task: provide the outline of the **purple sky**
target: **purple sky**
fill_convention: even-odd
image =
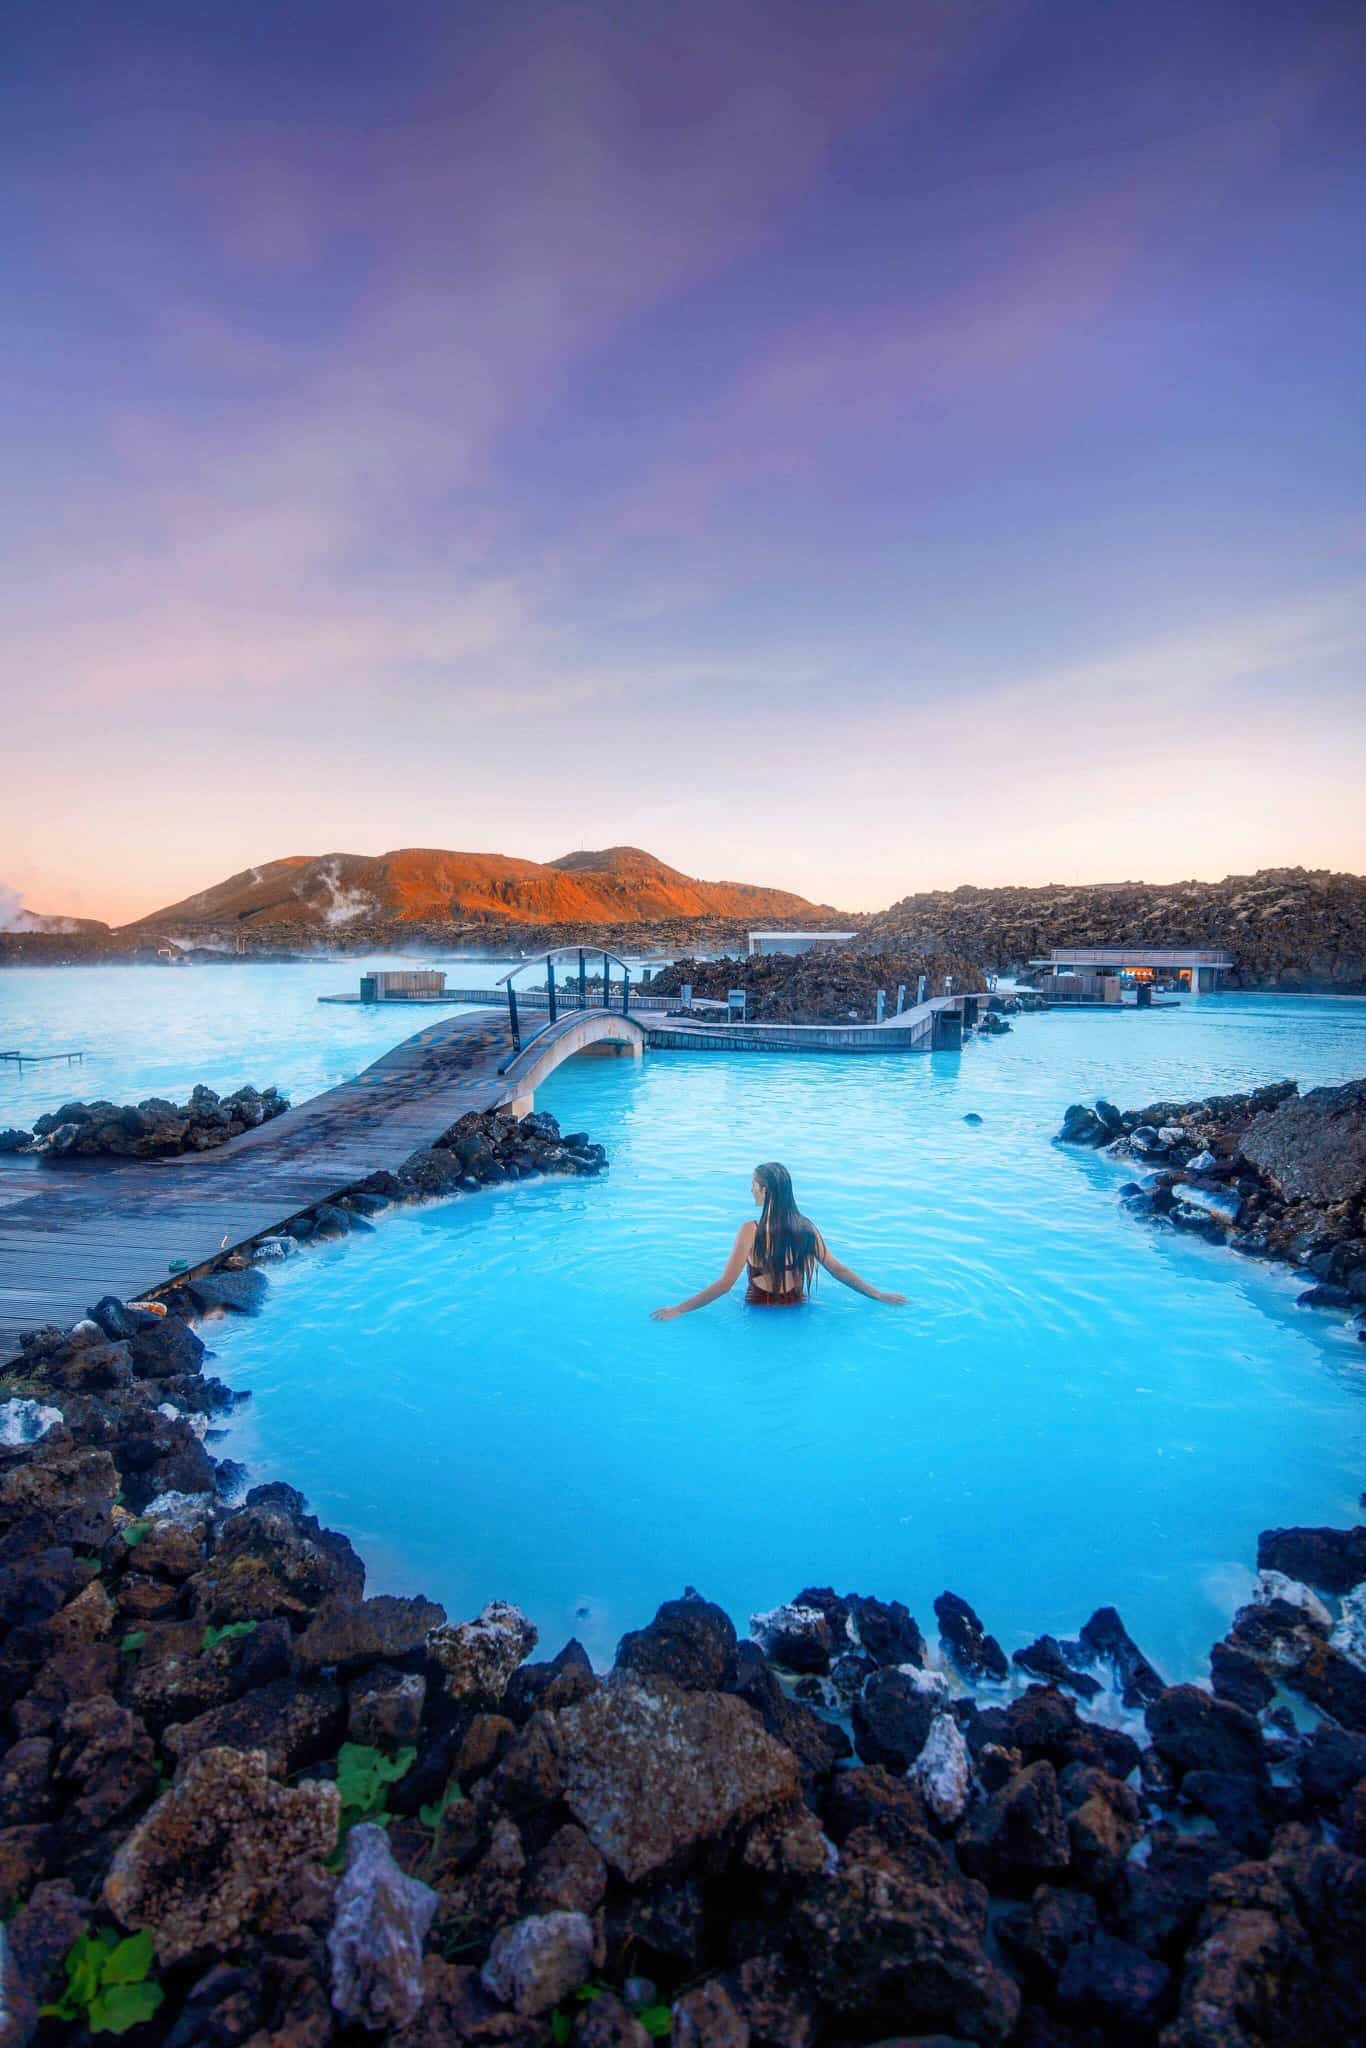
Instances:
[[[423,844],[551,857],[574,846],[638,842],[690,872],[780,883],[853,909],[952,883],[1216,875],[1272,863],[1366,867],[1361,774],[1366,736],[1365,8],[1305,0],[864,0],[550,6],[235,0],[233,6],[16,0],[4,13],[3,403],[6,777],[0,879],[36,909],[127,917],[276,855]]]

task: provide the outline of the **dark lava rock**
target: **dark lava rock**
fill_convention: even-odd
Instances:
[[[838,1763],[853,1755],[852,1745],[843,1728],[788,1694],[756,1646],[745,1642],[738,1646],[736,1676],[731,1689],[755,1709],[766,1731],[785,1744],[796,1755],[804,1783],[813,1784],[826,1778]]]
[[[831,1587],[805,1587],[795,1596],[791,1604],[798,1607],[813,1608],[825,1615],[831,1629],[832,1641],[837,1648],[843,1648],[851,1644],[853,1639],[849,1632],[850,1600],[837,1595]]]
[[[1101,1930],[1087,1943],[1076,1945],[1069,1954],[1058,1981],[1057,1999],[1060,2010],[1077,2019],[1106,2028],[1108,2038],[1115,2038],[1108,2030],[1147,2029],[1160,2017],[1171,1978],[1167,1967],[1137,1948]]]
[[[662,1676],[693,1690],[720,1690],[728,1687],[736,1676],[737,1636],[730,1618],[721,1608],[701,1598],[690,1587],[682,1598],[663,1603],[647,1628],[624,1635],[617,1648],[616,1668],[642,1676]]]
[[[139,1328],[158,1323],[161,1319],[146,1310],[131,1311],[116,1297],[110,1295],[101,1298],[95,1305],[87,1309],[87,1317],[95,1322],[112,1341],[123,1341],[131,1338]]]
[[[0,1623],[8,1629],[42,1622],[66,1605],[82,1587],[86,1576],[69,1546],[56,1546],[34,1552],[0,1568]]]
[[[1092,1677],[1070,1666],[1059,1643],[1051,1635],[1044,1635],[1025,1648],[1014,1652],[1012,1658],[1014,1664],[1035,1676],[1064,1687],[1085,1699],[1091,1699],[1101,1691],[1100,1683]]]
[[[1366,1670],[1330,1643],[1319,1642],[1293,1677],[1292,1682],[1311,1702],[1345,1729],[1366,1732]]]
[[[205,1352],[204,1343],[183,1319],[169,1315],[163,1318],[152,1318],[148,1324],[135,1330],[128,1342],[134,1371],[139,1377],[159,1380],[174,1376],[198,1374]]]
[[[1275,1684],[1254,1658],[1234,1643],[1219,1642],[1212,1646],[1210,1653],[1211,1676],[1214,1694],[1255,1716],[1274,1697]]]
[[[560,1911],[594,1913],[604,1900],[608,1881],[607,1866],[583,1830],[571,1822],[561,1826],[528,1865],[523,1896],[524,1910],[538,1914]]]
[[[1325,1592],[1341,1596],[1366,1579],[1366,1527],[1357,1526],[1348,1530],[1325,1527],[1301,1527],[1263,1531],[1258,1538],[1257,1562],[1259,1569],[1274,1569]]]
[[[939,2030],[983,2044],[1001,2043],[1010,2034],[1019,2011],[1019,1989],[984,1953],[980,1914],[952,1889],[927,1886],[903,1871],[895,1860],[875,1851],[860,1859],[846,1857],[837,1873],[814,1884],[796,1905],[791,1919],[804,1964],[820,1997],[862,2039],[874,2038],[877,2030],[922,2033]]]
[[[378,1659],[400,1659],[421,1647],[428,1632],[446,1622],[445,1608],[425,1598],[383,1595],[355,1602],[341,1595],[324,1601],[295,1644],[295,1658],[301,1671],[315,1671],[327,1667],[354,1669]]]
[[[1186,1956],[1181,1986],[1179,2018],[1164,2031],[1162,2048],[1244,2048],[1244,2044],[1297,2043],[1315,2038],[1310,2024],[1315,1955],[1286,1887],[1268,1864],[1245,1862],[1211,1877],[1208,1902],[1196,1940]]]
[[[862,1762],[905,1772],[921,1752],[940,1703],[933,1694],[918,1689],[908,1674],[894,1667],[876,1670],[867,1680],[861,1695],[853,1704],[852,1717],[855,1749]]]
[[[882,1767],[857,1767],[835,1774],[825,1804],[825,1829],[831,1840],[840,1846],[856,1831],[865,1831],[893,1851],[924,1840],[928,1831],[923,1801],[903,1774],[896,1774]]]
[[[1078,1103],[1067,1107],[1057,1138],[1058,1142],[1081,1146],[1098,1147],[1109,1142],[1114,1134],[1106,1121],[1087,1105]]]
[[[880,1666],[892,1666],[910,1663],[924,1666],[926,1658],[926,1646],[918,1624],[900,1601],[885,1603],[870,1597],[850,1595],[847,1601],[847,1614],[863,1650]]]
[[[185,1282],[186,1288],[201,1310],[221,1309],[250,1316],[260,1315],[269,1293],[269,1283],[264,1273],[257,1268],[250,1267],[239,1269],[224,1269]]]
[[[1029,1902],[1008,1908],[994,1922],[995,1937],[1030,1989],[1039,1994],[1055,1981],[1074,1947],[1091,1939],[1099,1928],[1096,1902],[1086,1893],[1042,1883],[1036,1888]]]
[[[956,1594],[946,1591],[935,1600],[934,1609],[940,1625],[941,1634],[959,1671],[967,1678],[1005,1679],[1009,1674],[1009,1664],[998,1641],[988,1634],[973,1608]]]
[[[179,1763],[210,1749],[256,1750],[265,1753],[272,1774],[284,1777],[334,1752],[345,1733],[346,1708],[341,1688],[327,1680],[301,1683],[286,1676],[188,1721],[168,1726],[163,1736],[164,1747]]]
[[[353,1230],[369,1227],[361,1217],[336,1204],[325,1202],[316,1204],[312,1212],[316,1234],[321,1236],[340,1237],[347,1235]]]
[[[574,1703],[594,1690],[598,1682],[587,1652],[577,1639],[570,1638],[554,1659],[521,1664],[511,1675],[504,1694],[503,1709],[515,1723],[524,1720],[538,1708],[553,1710]]]
[[[392,1666],[381,1663],[353,1678],[346,1696],[346,1734],[347,1740],[390,1752],[416,1745],[422,1732],[422,1709],[426,1703],[426,1677],[419,1671],[395,1671]]]
[[[1276,1815],[1268,1790],[1254,1777],[1241,1773],[1198,1769],[1186,1772],[1181,1782],[1181,1801],[1212,1819],[1222,1837],[1248,1856],[1263,1856],[1269,1847]]]
[[[441,1147],[417,1149],[399,1168],[399,1177],[407,1194],[423,1197],[437,1197],[450,1194],[460,1186],[465,1170],[458,1154]]]
[[[1081,1630],[1079,1637],[1080,1653],[1108,1661],[1112,1666],[1120,1686],[1123,1704],[1130,1707],[1148,1704],[1162,1693],[1165,1683],[1128,1634],[1114,1607],[1104,1607],[1095,1611]],[[1079,1654],[1070,1646],[1066,1646],[1069,1655]]]
[[[968,1745],[976,1757],[989,1745],[1019,1753],[1027,1763],[1045,1759],[1060,1767],[1074,1759],[1073,1743],[1083,1727],[1098,1734],[1103,1732],[1080,1722],[1074,1701],[1053,1687],[1034,1684],[1007,1705],[979,1708],[971,1701],[956,1701],[954,1709],[962,1721]]]
[[[1189,1684],[1170,1688],[1146,1708],[1145,1717],[1154,1748],[1181,1778],[1190,1771],[1223,1772],[1265,1779],[1267,1766],[1259,1722],[1241,1708]]]
[[[358,1600],[364,1589],[364,1568],[347,1539],[336,1532],[322,1529],[315,1518],[304,1513],[302,1498],[292,1489],[279,1484],[251,1489],[244,1507],[229,1515],[221,1527],[212,1558],[191,1583],[200,1617],[213,1624],[272,1617],[306,1619],[330,1596],[344,1594]]]
[[[1342,1286],[1322,1284],[1312,1287],[1296,1297],[1296,1305],[1304,1308],[1342,1312],[1350,1312],[1358,1306],[1357,1298],[1352,1291]]]
[[[1148,1952],[1172,1961],[1192,1936],[1202,1911],[1211,1877],[1239,1862],[1239,1853],[1215,1833],[1180,1833],[1164,1822],[1150,1832],[1147,1860],[1129,1862],[1123,1872],[1118,1898],[1116,1924],[1123,1937]]]
[[[667,1875],[703,1842],[795,1799],[801,1785],[795,1756],[765,1732],[747,1703],[728,1695],[689,1691],[653,1675],[647,1682],[619,1672],[587,1698],[556,1716],[565,1804],[609,1864],[631,1884],[653,1873]]]
[[[823,1675],[829,1670],[834,1639],[829,1619],[821,1610],[790,1604],[751,1617],[751,1634],[772,1661],[789,1672]]]
[[[1074,1727],[1063,1739],[1059,1747],[1059,1759],[1063,1764],[1081,1762],[1101,1770],[1118,1779],[1125,1779],[1139,1766],[1142,1758],[1152,1752],[1142,1750],[1134,1739],[1122,1730],[1079,1719]]]
[[[1073,1870],[1079,1883],[1092,1890],[1106,1892],[1119,1876],[1142,1831],[1143,1806],[1137,1794],[1126,1783],[1093,1766],[1073,1762],[1064,1769],[1059,1778],[1059,1791],[1066,1814]]]
[[[1253,1120],[1240,1141],[1244,1157],[1262,1173],[1286,1202],[1310,1202],[1319,1208],[1356,1200],[1366,1191],[1366,1080],[1359,1079],[1335,1088],[1321,1087],[1291,1098]]]
[[[1070,1844],[1053,1765],[1041,1760],[1020,1770],[969,1815],[957,1837],[959,1860],[967,1871],[1007,1887],[1032,1884],[1066,1870],[1070,1861]]]
[[[1297,1759],[1297,1772],[1305,1798],[1317,1809],[1331,1809],[1340,1803],[1360,1780],[1366,1777],[1366,1734],[1353,1732],[1322,1723],[1315,1728],[1309,1741]]]
[[[1325,1634],[1323,1626],[1300,1607],[1288,1601],[1277,1599],[1251,1603],[1238,1611],[1227,1641],[1230,1646],[1263,1667],[1273,1676],[1290,1674],[1301,1668]]]
[[[113,1506],[119,1483],[117,1468],[106,1450],[95,1448],[66,1448],[41,1442],[32,1453],[0,1468],[0,1532],[24,1527],[34,1547],[69,1547],[101,1552],[114,1537]]]

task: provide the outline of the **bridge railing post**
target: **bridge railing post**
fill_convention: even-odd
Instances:
[[[623,965],[622,1016],[629,1016],[629,969]]]
[[[547,991],[549,1022],[557,1022],[557,1005],[553,961],[548,953],[546,959]]]
[[[579,1007],[581,1011],[587,1009],[586,957],[584,949],[580,947],[578,951],[578,979]]]
[[[518,1011],[515,987],[509,981],[507,988],[510,1030],[515,1049],[520,1052],[522,1043],[520,1033]]]

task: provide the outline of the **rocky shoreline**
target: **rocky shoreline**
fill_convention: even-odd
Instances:
[[[1313,1282],[1298,1299],[1301,1306],[1341,1313],[1356,1319],[1358,1337],[1366,1342],[1366,1078],[1302,1094],[1290,1079],[1254,1091],[1184,1103],[1155,1102],[1140,1110],[1121,1111],[1107,1101],[1068,1107],[1058,1141],[1102,1150],[1147,1168],[1142,1180],[1125,1183],[1118,1192],[1129,1213],[1163,1227],[1175,1228],[1249,1256],[1282,1261],[1303,1269]]]
[[[885,992],[888,1015],[895,1010],[898,985],[907,988],[907,1005],[914,1004],[919,977],[925,975],[929,994],[944,994],[946,977],[952,977],[956,993],[985,993],[987,983],[975,963],[961,955],[939,951],[890,950],[868,953],[850,948],[821,949],[800,955],[725,956],[716,960],[680,959],[651,977],[650,994],[673,995],[690,985],[696,997],[724,1001],[731,989],[745,989],[749,1021],[841,1024],[874,1019],[878,990]]]
[[[916,2038],[1077,2048],[1118,2040],[1183,2048],[1361,2038],[1366,2008],[1359,1956],[1366,1929],[1366,1529],[1267,1531],[1257,1594],[1211,1654],[1213,1689],[1166,1684],[1107,1609],[1067,1644],[1045,1637],[1008,1660],[965,1599],[941,1595],[933,1647],[902,1604],[815,1587],[751,1621],[751,1640],[692,1590],[621,1641],[612,1673],[597,1674],[576,1642],[537,1663],[535,1630],[501,1601],[456,1625],[429,1599],[365,1595],[363,1561],[284,1484],[257,1487],[231,1508],[196,1424],[231,1397],[203,1372],[203,1341],[178,1313],[160,1319],[104,1302],[101,1322],[37,1334],[25,1351],[25,1394],[49,1414],[40,1441],[0,1452],[0,1689],[10,1740],[0,1764],[0,1897],[7,1914],[4,2043],[81,2038],[96,2010],[136,2010],[138,2041],[280,2048],[359,2040],[633,2048],[666,2035],[683,2048],[807,2048]],[[1083,1710],[1102,1692],[1143,1715],[1142,1738]],[[1308,1734],[1285,1709],[1286,1687],[1319,1710]]]
[[[224,1097],[200,1083],[183,1105],[152,1096],[135,1105],[76,1099],[36,1119],[32,1130],[0,1129],[0,1154],[34,1153],[47,1160],[109,1156],[133,1159],[158,1158],[214,1149],[288,1111],[291,1103],[274,1084],[260,1091],[248,1083]]]
[[[258,1485],[234,1506],[245,1475],[212,1454],[213,1426],[235,1397],[207,1372],[201,1312],[258,1307],[266,1275],[248,1264],[168,1288],[154,1310],[105,1298],[74,1329],[33,1331],[0,1390],[0,1910],[0,2048],[123,2032],[153,2048],[320,2048],[361,2042],[599,2048],[837,2048],[1019,2043],[1025,2048],[1268,2048],[1366,2037],[1366,1528],[1267,1530],[1259,1540],[1257,1591],[1210,1654],[1210,1685],[1168,1684],[1107,1607],[1064,1642],[1045,1635],[1009,1656],[966,1598],[946,1589],[926,1633],[901,1602],[814,1586],[749,1621],[749,1639],[692,1588],[622,1640],[606,1674],[572,1640],[541,1661],[532,1624],[499,1599],[459,1623],[425,1597],[366,1596],[364,1561],[285,1484]],[[361,1228],[389,1201],[604,1164],[584,1134],[502,1112],[464,1117],[394,1174],[358,1183],[296,1236]]]

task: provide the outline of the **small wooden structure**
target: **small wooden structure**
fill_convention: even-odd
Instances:
[[[361,1002],[390,1001],[429,1001],[445,999],[445,970],[377,970],[360,978],[360,998]]]

